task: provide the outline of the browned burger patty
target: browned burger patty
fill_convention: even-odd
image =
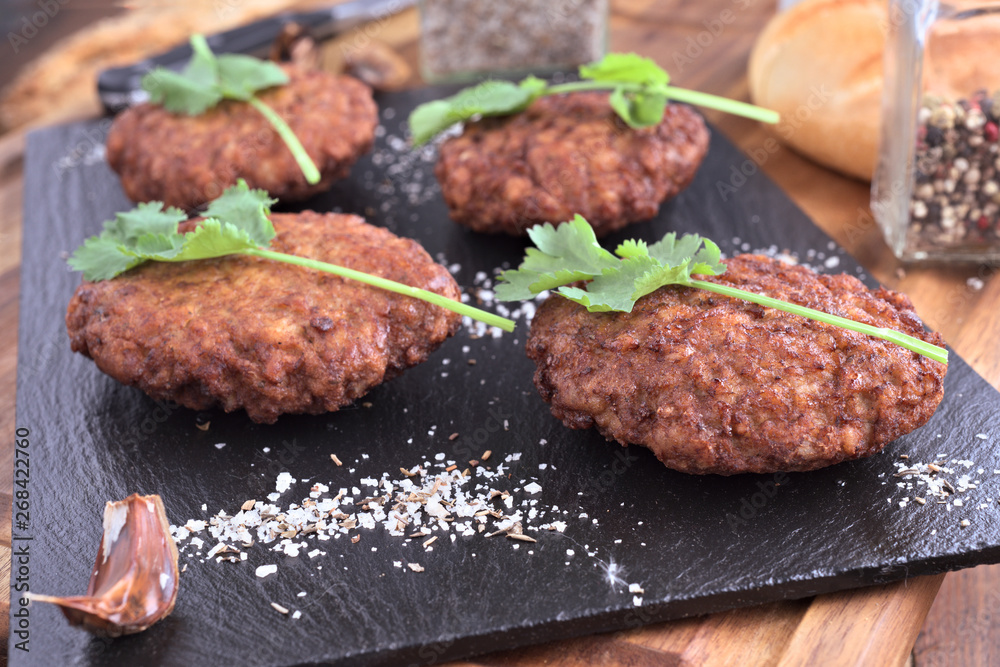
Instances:
[[[258,96],[290,126],[322,174],[318,184],[309,185],[290,151],[267,120],[246,102],[226,100],[197,117],[172,113],[157,105],[142,104],[124,111],[115,120],[107,137],[106,156],[111,166],[120,176],[125,194],[134,201],[156,201],[190,210],[218,197],[224,189],[243,177],[251,188],[261,188],[283,201],[299,200],[328,189],[333,181],[345,177],[356,160],[371,148],[378,114],[369,87],[350,77],[284,67],[290,78],[289,84],[264,91]]]
[[[892,440],[926,423],[942,399],[946,366],[886,341],[698,289],[670,286],[639,299],[632,313],[594,313],[556,294],[543,303],[533,321],[526,351],[536,364],[535,384],[554,415],[572,429],[595,427],[608,438],[649,447],[666,466],[683,472],[728,474],[810,470],[876,453]],[[744,255],[726,261],[727,273],[708,279],[875,325],[892,328],[941,346],[941,335],[925,332],[907,296],[881,288],[874,293],[850,275],[821,275],[765,257]]]
[[[489,118],[467,124],[462,135],[444,142],[435,171],[452,219],[480,232],[504,232],[519,236],[536,223],[569,221],[577,213],[588,219],[598,236],[620,229],[629,223],[654,217],[661,202],[677,194],[690,183],[707,150],[709,133],[701,117],[685,105],[669,104],[659,126],[632,130],[611,110],[606,93],[585,92],[539,98],[526,112],[502,118]]]
[[[460,326],[460,316],[440,307],[329,274],[260,258],[234,256],[180,263],[146,263],[110,281],[81,283],[70,303],[66,318],[72,349],[94,359],[101,371],[158,399],[174,401],[195,410],[220,407],[228,412],[243,408],[255,422],[272,423],[283,413],[319,413],[337,410],[384,381],[425,359]],[[343,265],[459,299],[459,288],[447,270],[434,262],[418,243],[370,225],[357,216],[308,212],[271,216],[278,234],[271,249]]]

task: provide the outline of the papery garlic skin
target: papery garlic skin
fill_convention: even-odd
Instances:
[[[170,614],[173,610],[179,585],[178,554],[161,499],[158,495],[141,496],[134,494],[124,500],[106,503],[103,524],[104,532],[86,595],[69,597],[29,594],[31,599],[58,605],[70,623],[101,636],[114,637],[141,632]]]

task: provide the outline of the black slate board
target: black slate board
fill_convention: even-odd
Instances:
[[[523,354],[525,323],[511,336],[473,340],[463,330],[426,363],[369,394],[370,408],[356,406],[325,416],[282,417],[275,426],[254,425],[241,414],[213,414],[209,432],[197,430],[193,411],[161,405],[99,373],[92,362],[69,352],[63,321],[64,308],[80,277],[65,270],[65,256],[116,211],[130,207],[99,152],[108,121],[44,129],[28,136],[16,424],[30,430],[30,522],[13,530],[15,553],[29,545],[29,587],[36,592],[67,594],[83,592],[99,541],[103,503],[136,492],[161,494],[173,522],[207,517],[273,491],[277,471],[341,487],[446,453],[448,458],[468,459],[467,440],[448,441],[450,433],[474,434],[496,413],[509,420],[510,430],[483,430],[471,456],[492,448],[495,463],[519,451],[509,486],[537,477],[542,506],[568,510],[565,534],[546,532],[532,545],[479,536],[440,541],[433,552],[380,531],[363,531],[359,545],[343,539],[324,543],[325,558],[289,558],[256,546],[242,565],[188,560],[174,614],[143,634],[110,643],[68,627],[54,606],[30,606],[30,653],[17,649],[19,617],[11,616],[11,664],[282,665],[331,661],[360,665],[420,664],[734,607],[873,584],[1000,560],[1000,475],[1000,395],[954,354],[946,382],[946,398],[929,424],[868,460],[790,476],[775,492],[772,476],[694,477],[667,470],[642,448],[620,449],[592,432],[569,431],[556,421],[531,386],[532,365]],[[457,281],[469,288],[477,272],[520,260],[523,240],[475,235],[449,222],[433,180],[429,155],[397,153],[401,122],[415,104],[441,93],[430,89],[380,97],[385,133],[348,179],[307,206],[356,212],[424,244],[431,254],[461,265]],[[700,232],[718,241],[726,253],[777,246],[817,265],[868,277],[759,172],[724,198],[718,186],[750,162],[716,132],[708,156],[693,184],[652,221],[633,226],[605,245],[627,235],[653,240],[669,230]],[[970,460],[981,487],[965,494],[964,507],[898,505],[907,494],[891,476],[902,452],[913,461]],[[608,581],[607,568],[612,561],[645,590],[641,607],[634,606],[632,593]],[[298,621],[272,611],[272,601],[304,612]],[[278,575],[257,580],[254,567],[278,562]],[[418,574],[393,566],[393,560],[422,563],[427,571]],[[308,484],[298,484],[281,502],[304,498]],[[15,555],[12,583],[24,574]],[[349,464],[332,467],[330,452]],[[13,591],[12,615],[22,609]]]

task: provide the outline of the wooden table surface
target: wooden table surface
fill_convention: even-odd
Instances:
[[[596,664],[607,665],[797,665],[802,664],[903,665],[911,658],[916,665],[1000,665],[1000,566],[983,566],[969,570],[800,600],[782,602],[485,656],[460,665],[520,666]],[[995,387],[1000,387],[1000,282],[989,267],[901,267],[892,256],[870,214],[868,184],[845,178],[782,148],[759,165],[817,224],[851,252],[872,275],[890,288],[907,292],[928,325],[942,333],[949,344]],[[611,49],[649,55],[670,70],[677,85],[747,100],[746,65],[755,38],[774,9],[774,3],[761,0],[620,0],[612,2]],[[0,136],[0,434],[0,587],[0,636],[7,637],[7,589],[10,565],[10,529],[21,223],[24,129]],[[376,37],[414,62],[420,29],[412,9],[379,24]],[[769,134],[755,122],[708,112],[711,122],[747,153],[761,147]],[[693,61],[678,69],[675,57],[725,9],[735,16]],[[85,118],[99,112],[92,100],[77,101],[53,111],[53,117]],[[977,290],[966,282],[976,276],[984,285]]]

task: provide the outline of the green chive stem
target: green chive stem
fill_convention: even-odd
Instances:
[[[284,120],[266,104],[255,96],[251,96],[247,101],[268,120],[288,147],[306,178],[307,182],[314,185],[320,181],[320,173],[297,137]]]
[[[241,254],[253,255],[329,273],[357,281],[389,291],[401,294],[425,301],[509,332],[514,330],[515,322],[510,320],[449,298],[439,294],[333,264],[311,259],[263,249],[246,249]]]
[[[885,328],[876,327],[838,316],[740,289],[706,281],[692,279],[686,283],[691,286],[754,303],[875,337],[894,343],[912,351],[944,364],[948,364],[948,351],[945,349],[900,332]]]

